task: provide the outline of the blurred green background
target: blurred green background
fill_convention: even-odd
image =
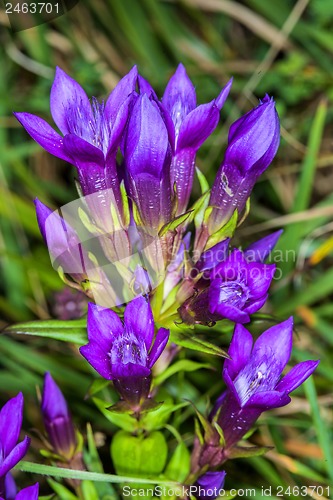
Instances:
[[[50,122],[49,95],[56,65],[60,66],[81,84],[90,96],[106,97],[120,78],[135,64],[161,97],[167,80],[182,61],[196,86],[199,103],[212,100],[232,75],[234,80],[230,96],[222,111],[220,125],[198,154],[198,165],[212,182],[223,155],[230,123],[255,104],[266,92],[274,96],[281,119],[282,141],[277,158],[256,186],[252,197],[250,216],[238,230],[236,243],[244,245],[276,229],[286,229],[278,247],[281,257],[278,263],[281,278],[274,283],[270,302],[266,311],[281,320],[294,313],[298,332],[295,338],[294,360],[321,358],[315,384],[310,380],[299,394],[288,409],[272,412],[263,419],[262,438],[277,448],[267,459],[255,458],[248,467],[256,469],[259,485],[262,477],[270,484],[328,484],[333,482],[332,438],[333,328],[333,273],[332,262],[333,240],[333,111],[333,0],[196,0],[176,1],[140,0],[81,0],[73,10],[56,20],[25,31],[13,33],[4,10],[0,10],[0,246],[1,264],[0,295],[0,326],[36,318],[44,319],[54,315],[54,293],[64,288],[52,266],[38,231],[32,200],[37,196],[46,204],[57,207],[75,198],[74,169],[45,152],[31,140],[12,115],[12,111],[26,111],[40,115]],[[76,408],[81,418],[88,418],[89,410],[80,401],[89,382],[78,370],[71,352],[52,344],[52,357],[41,340],[29,343],[6,336],[1,339],[0,382],[9,392],[22,388],[33,395],[42,373],[50,366],[67,393],[79,386],[83,388],[77,395]]]

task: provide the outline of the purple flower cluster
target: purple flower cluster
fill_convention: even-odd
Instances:
[[[35,201],[38,223],[51,256],[62,276],[70,276],[74,287],[84,286],[85,293],[97,303],[89,303],[87,321],[88,343],[80,348],[80,353],[103,378],[111,380],[122,401],[113,410],[127,411],[139,420],[142,409],[150,409],[152,368],[167,346],[170,331],[162,327],[156,330],[155,325],[211,325],[226,318],[236,324],[223,374],[226,389],[218,399],[209,419],[205,421],[205,435],[197,438],[192,455],[192,467],[189,483],[200,489],[199,498],[217,498],[211,491],[224,487],[225,472],[219,470],[241,438],[246,434],[262,412],[288,404],[290,400],[289,394],[307,379],[318,365],[318,361],[306,361],[297,365],[281,378],[291,354],[293,323],[290,319],[267,330],[254,343],[251,333],[242,326],[267,302],[269,288],[274,276],[275,265],[265,262],[280,236],[281,230],[253,243],[243,251],[232,247],[230,241],[256,181],[273,160],[279,146],[280,128],[274,100],[266,95],[256,106],[230,126],[226,152],[212,187],[189,209],[198,150],[217,127],[221,110],[230,91],[231,79],[212,102],[197,106],[195,89],[181,63],[159,99],[150,84],[133,68],[118,84],[104,103],[94,98],[90,100],[80,85],[58,67],[51,92],[51,114],[60,134],[39,117],[26,113],[15,113],[16,117],[34,139],[47,151],[77,167],[81,196],[90,216],[80,215],[87,230],[97,237],[107,262],[115,265],[117,273],[129,276],[127,285],[133,287],[135,299],[122,302],[123,282],[116,289],[114,280],[107,277],[96,258],[83,247],[77,233],[66,220],[39,201]],[[42,404],[44,425],[53,453],[70,463],[77,450],[77,437],[65,399],[49,373],[45,375]],[[28,440],[16,445],[21,422],[9,436],[1,435],[0,475],[3,479],[0,491],[4,496],[7,473],[26,452]],[[108,289],[121,307],[121,315],[103,305],[86,284],[91,280]],[[131,266],[132,249],[149,246],[148,264]],[[160,278],[157,291],[151,285],[150,274],[152,269]],[[188,228],[191,221],[195,224],[193,238]],[[8,418],[4,407],[0,415],[0,420]],[[199,172],[202,187],[206,185]]]

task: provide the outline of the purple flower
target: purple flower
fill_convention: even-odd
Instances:
[[[76,166],[78,170],[81,185],[84,195],[93,193],[102,189],[112,188],[116,190],[118,198],[119,183],[117,177],[115,157],[128,116],[128,107],[137,81],[137,71],[135,66],[118,84],[108,98],[105,104],[98,102],[94,97],[90,103],[88,96],[79,84],[62,70],[57,68],[51,91],[50,102],[51,113],[54,121],[63,135],[58,134],[47,122],[37,116],[27,113],[14,113],[16,117],[35,141],[41,145],[48,152]]]
[[[171,118],[173,126],[172,135],[174,138],[174,151],[171,166],[171,182],[172,186],[176,184],[178,202],[177,211],[177,215],[185,212],[188,204],[191,192],[194,174],[196,152],[199,148],[215,129],[218,123],[221,109],[222,108],[231,88],[232,80],[224,87],[218,97],[209,103],[197,106],[195,89],[187,74],[183,65],[180,63],[175,73],[170,79],[167,85],[162,99],[162,103]]]
[[[37,483],[31,486],[27,487],[23,489],[17,493],[16,486],[14,481],[9,474],[6,477],[6,482],[5,497],[0,497],[0,500],[38,500],[39,488],[39,484]],[[9,476],[11,479],[7,482],[7,479]],[[7,483],[9,484],[7,488]]]
[[[221,472],[215,471],[217,472],[207,472],[198,479],[195,485],[196,490],[195,495],[198,500],[213,499],[211,500],[218,498],[220,494],[220,490],[223,489],[225,480],[226,472],[221,470]]]
[[[54,453],[68,460],[73,458],[77,445],[77,441],[74,427],[67,403],[60,389],[48,371],[44,378],[44,383],[41,408],[42,412],[44,425],[49,441],[52,446]]]
[[[154,341],[154,321],[150,305],[143,297],[138,297],[128,304],[124,313],[124,324],[115,312],[90,303],[88,307],[88,344],[80,348],[80,352],[100,375],[106,379],[113,380],[114,385],[121,397],[132,405],[137,405],[148,397],[150,387],[151,369],[163,351],[168,341],[169,331],[163,328],[159,328]]]
[[[88,279],[86,268],[90,262],[88,256],[83,248],[79,238],[76,233],[58,213],[53,211],[36,198],[35,200],[36,214],[39,227],[42,236],[48,248],[52,262],[55,268],[61,267],[63,272],[70,275],[79,284]]]
[[[224,434],[226,451],[230,448],[246,434],[263,411],[287,405],[291,401],[289,394],[303,383],[313,372],[320,361],[307,361],[299,363],[294,367],[281,379],[281,375],[289,360],[291,354],[293,329],[293,319],[289,318],[288,320],[270,328],[263,333],[253,345],[252,334],[240,324],[236,325],[228,353],[231,358],[224,361],[223,378],[228,388],[218,400],[213,411]]]
[[[6,476],[13,467],[23,458],[27,451],[30,444],[30,439],[26,436],[21,442],[17,444],[22,425],[23,411],[23,396],[21,392],[17,396],[9,400],[2,408],[0,412],[0,496],[5,496]],[[6,480],[10,482],[10,479]]]
[[[155,101],[149,99],[148,94],[143,94],[137,97],[132,109],[128,124],[124,147],[124,157],[131,197],[136,206],[142,224],[153,230],[159,230],[163,225],[171,220],[173,206],[171,190],[170,175],[171,150],[167,128]]]
[[[235,210],[242,211],[257,179],[266,169],[273,159],[278,149],[280,134],[279,120],[273,99],[266,95],[257,107],[243,116],[232,125],[229,132],[228,145],[223,162],[221,165],[212,188],[209,205],[214,207],[209,219],[210,235],[216,231],[228,221]]]
[[[269,287],[273,278],[275,270],[275,265],[263,264],[259,262],[248,262],[241,251],[235,249],[227,258],[209,272],[209,280],[205,276],[196,284],[197,290],[193,296],[186,300],[179,310],[182,319],[188,324],[201,323],[208,324],[225,318],[240,323],[250,322],[250,315],[259,310],[267,300]]]

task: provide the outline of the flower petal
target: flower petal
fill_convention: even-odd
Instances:
[[[5,479],[5,486],[6,500],[16,500],[16,497],[17,489],[15,481],[11,473],[10,472],[6,474]]]
[[[156,336],[155,340],[148,357],[148,367],[151,368],[156,362],[162,353],[169,340],[170,331],[164,328],[160,328],[157,333]]]
[[[2,448],[4,457],[10,454],[16,444],[18,440],[21,429],[22,424],[23,412],[23,406],[24,402],[22,393],[19,393],[17,396],[9,400],[2,408],[0,412],[0,436],[1,448]]]
[[[274,248],[284,230],[279,230],[253,243],[247,247],[244,251],[244,256],[248,262],[264,262]]]
[[[187,115],[196,107],[196,94],[194,86],[188,76],[184,66],[180,63],[176,71],[169,81],[165,89],[162,101],[166,108],[169,112],[177,129],[184,120]]]
[[[90,342],[97,343],[105,353],[109,352],[115,339],[119,337],[123,334],[124,328],[123,324],[117,314],[109,309],[101,307],[92,303],[88,303],[88,310],[87,324],[88,334],[88,338]]]
[[[64,72],[61,68],[57,67],[54,81],[51,89],[50,104],[51,113],[54,121],[64,135],[73,132],[72,127],[69,125],[80,119],[79,108],[84,109],[85,115],[85,119],[94,121],[94,119],[89,99],[86,93],[83,89],[77,82]]]
[[[60,389],[53,379],[50,372],[45,373],[41,407],[44,418],[45,418],[51,421],[58,417],[69,417],[68,405]]]
[[[309,360],[310,361],[305,361],[298,364],[289,371],[280,382],[276,385],[276,390],[282,392],[290,393],[302,384],[306,379],[310,377],[319,364],[319,360],[315,361]]]
[[[126,329],[127,330],[134,333],[136,337],[143,339],[148,353],[151,346],[154,335],[154,319],[150,305],[144,297],[140,296],[131,301],[125,308],[124,317],[124,321]]]
[[[257,408],[263,411],[284,406],[290,403],[291,400],[287,393],[278,391],[269,391],[265,392],[258,392],[251,396],[246,404],[246,408]]]
[[[263,264],[255,262],[247,264],[245,271],[246,278],[247,284],[250,290],[250,297],[254,299],[258,299],[267,293],[274,275],[276,268],[275,264]]]
[[[64,151],[63,139],[45,120],[35,115],[28,113],[16,113],[15,111],[14,115],[32,138],[44,149],[51,154],[67,162],[72,163],[71,157]]]
[[[233,78],[232,77],[221,91],[219,95],[215,100],[215,103],[219,110],[221,110],[228,96],[233,82]]]
[[[270,328],[260,335],[260,336],[255,343],[251,356],[261,358],[264,354],[266,355],[273,354],[275,359],[275,371],[281,374],[289,359],[291,354],[293,329],[293,319],[291,316],[289,319],[281,323]]]
[[[253,339],[251,334],[245,327],[238,323],[235,327],[233,335],[228,352],[231,359],[226,359],[224,363],[224,369],[226,369],[231,379],[234,379],[242,368],[246,365],[250,357],[253,344]]]
[[[33,485],[25,488],[20,491],[17,495],[15,500],[38,500],[39,488],[39,484],[37,483]]]
[[[249,323],[250,319],[249,315],[245,311],[241,310],[234,306],[226,303],[217,303],[213,308],[209,307],[209,309],[212,314],[220,316],[221,320],[225,318],[235,322],[243,324],[244,323]]]
[[[0,466],[0,477],[5,476],[26,454],[30,444],[30,438],[26,436],[23,441],[16,445],[11,451],[4,459]]]
[[[196,108],[187,115],[182,123],[179,133],[179,137],[177,145],[177,150],[189,148],[197,150],[215,129],[219,120],[219,110],[214,101],[210,102],[210,103],[201,105]]]
[[[135,90],[138,74],[136,66],[132,66],[134,67],[121,79],[113,90],[110,94],[106,102],[104,111],[105,115],[111,122],[113,124],[120,109],[123,104],[127,99],[129,95],[133,93]]]
[[[112,369],[110,359],[107,352],[102,349],[99,344],[94,341],[90,341],[89,343],[79,348],[80,353],[99,374],[104,378],[108,380],[112,380]]]
[[[148,173],[159,179],[163,171],[169,149],[168,132],[160,113],[158,107],[151,102],[146,94],[143,94],[138,97],[133,107],[129,121],[124,154],[127,168],[130,174],[135,178],[137,174]]]

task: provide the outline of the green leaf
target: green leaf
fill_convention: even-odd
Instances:
[[[147,477],[160,474],[163,470],[166,463],[168,451],[167,444],[164,435],[159,431],[155,431],[148,435],[142,434],[138,436],[134,436],[126,431],[120,430],[114,436],[111,445],[111,454],[114,466],[117,474],[140,477]]]
[[[86,471],[62,468],[51,466],[33,463],[25,461],[22,461],[14,467],[15,470],[48,476],[60,478],[83,480],[89,480],[95,482],[104,482],[121,484],[125,482],[129,483],[152,484],[163,484],[172,487],[178,484],[169,480],[167,481],[158,477],[148,479],[146,478],[130,477],[118,475],[94,473]]]
[[[234,446],[228,453],[228,459],[245,458],[264,455],[266,453],[272,449],[273,449],[273,447],[269,447],[253,446],[246,447]]]
[[[78,500],[78,497],[73,494],[70,490],[63,485],[53,480],[49,479],[48,478],[48,482],[51,487],[58,496],[60,500]]]
[[[81,489],[83,497],[84,500],[100,500],[100,497],[94,485],[91,481],[85,480],[81,482]]]
[[[84,462],[90,472],[95,472],[103,474],[104,472],[103,466],[98,453],[96,446],[92,429],[90,424],[87,424],[87,436],[88,452],[84,452]],[[95,488],[99,494],[99,498],[103,498],[107,497],[110,500],[117,500],[118,496],[115,491],[112,485],[108,483],[96,483]]]
[[[82,345],[87,342],[86,323],[86,319],[80,319],[78,320],[63,321],[61,320],[51,320],[35,321],[10,325],[3,330],[4,333],[29,335],[58,340],[66,342],[70,342],[75,344]]]
[[[191,455],[184,443],[180,442],[177,446],[165,470],[165,477],[177,481],[184,482],[190,471],[190,467]]]
[[[192,335],[181,331],[180,329],[176,330],[172,329],[170,332],[170,337],[171,341],[183,347],[208,354],[223,357],[228,357],[227,353],[219,347],[207,341],[198,338]]]
[[[203,363],[199,363],[191,360],[184,359],[179,361],[178,361],[173,364],[167,368],[164,372],[157,376],[154,380],[154,385],[160,385],[167,379],[180,371],[191,372],[204,368],[208,369],[212,369],[211,365]]]

